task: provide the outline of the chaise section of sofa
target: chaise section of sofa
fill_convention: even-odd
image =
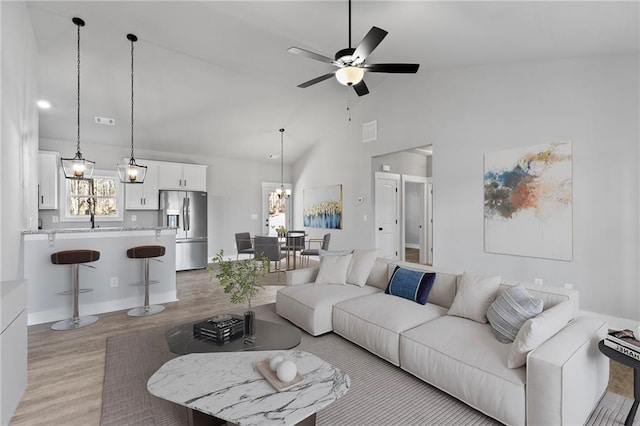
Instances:
[[[333,306],[342,301],[369,295],[382,291],[376,288],[368,286],[360,287],[351,285],[331,284],[316,284],[308,283],[284,288],[278,291],[276,298],[276,312],[313,336],[317,336],[333,330],[332,323]]]
[[[363,287],[347,284],[315,284],[314,281],[318,272],[319,268],[315,267],[287,272],[287,286],[278,291],[276,297],[276,312],[282,317],[287,319],[313,336],[317,336],[333,330],[332,323],[333,306],[342,301],[382,292],[380,288],[368,285]]]

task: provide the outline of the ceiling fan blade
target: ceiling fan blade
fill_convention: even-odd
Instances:
[[[310,51],[296,47],[289,47],[288,52],[306,57],[312,59],[322,62],[337,65],[334,60],[330,58]]]
[[[394,73],[417,73],[420,64],[393,63],[387,63],[385,64],[365,64],[360,66],[364,71],[369,72]]]
[[[360,82],[354,85],[353,86],[353,87],[355,91],[358,96],[363,96],[369,93],[368,87],[366,85],[364,80],[361,80]]]
[[[352,56],[354,64],[359,64],[363,62],[366,58],[380,43],[384,39],[388,32],[384,30],[377,27],[373,26],[369,32],[365,36],[360,43],[356,48]]]
[[[306,88],[310,86],[318,83],[328,79],[334,76],[335,73],[330,73],[326,74],[308,81],[300,84],[296,87],[302,88]]]

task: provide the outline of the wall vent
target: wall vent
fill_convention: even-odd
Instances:
[[[373,120],[375,121],[368,122],[363,124],[363,143],[365,143],[373,141],[377,139],[377,120]]]
[[[100,117],[96,116],[95,119],[95,123],[98,124],[114,126],[115,124],[115,119],[111,118],[104,117]]]

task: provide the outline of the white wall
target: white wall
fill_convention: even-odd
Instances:
[[[501,274],[505,279],[529,281],[538,276],[548,285],[571,283],[580,291],[581,309],[636,321],[640,319],[638,210],[639,180],[639,65],[637,56],[599,58],[582,58],[533,63],[511,64],[420,72],[414,76],[389,76],[368,82],[372,94],[357,100],[352,124],[336,125],[335,134],[322,141],[294,166],[297,195],[305,187],[339,183],[344,185],[344,227],[333,241],[344,247],[373,246],[370,159],[375,156],[433,143],[434,229],[434,265],[489,274]],[[567,262],[484,253],[483,248],[483,153],[568,139],[573,140],[574,199],[574,261]],[[378,140],[365,144],[359,142],[362,122],[378,120]],[[365,196],[365,203],[357,204],[355,194]],[[368,222],[362,221],[364,213],[368,215]]]
[[[38,114],[36,103],[37,90],[36,69],[37,63],[35,39],[29,15],[24,2],[2,2],[0,6],[1,10],[1,65],[1,118],[0,197],[2,201],[0,209],[0,280],[14,280],[23,278],[23,268],[21,231],[28,228],[33,229],[37,228],[37,178]]]
[[[235,232],[249,232],[253,235],[264,232],[262,226],[261,182],[266,181],[275,182],[280,180],[280,161],[251,162],[242,160],[214,157],[179,155],[172,153],[144,150],[135,150],[135,157],[164,161],[173,161],[208,165],[207,171],[209,258],[222,248],[225,253],[235,253]],[[116,164],[131,153],[126,147],[117,147],[94,144],[81,140],[82,153],[85,157],[96,162],[96,169],[115,169]],[[101,223],[101,226],[155,226],[157,222],[157,211],[125,211],[125,222]],[[75,153],[75,141],[62,141],[47,139],[40,139],[40,149],[56,151],[68,156]],[[59,213],[56,211],[41,211],[40,215],[43,220],[44,228],[59,226],[51,223],[51,217]],[[285,166],[285,180],[289,178],[290,173],[289,168]],[[137,217],[137,221],[133,223],[129,217],[134,213]],[[68,227],[78,226],[77,223],[66,223]],[[251,219],[252,214],[258,215],[256,220]]]

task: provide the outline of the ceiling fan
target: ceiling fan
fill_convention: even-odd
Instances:
[[[395,63],[375,64],[365,64],[365,60],[386,36],[388,32],[380,28],[373,26],[354,50],[351,46],[351,0],[349,0],[349,47],[338,51],[334,59],[297,47],[288,48],[288,52],[333,65],[339,68],[335,71],[318,77],[298,85],[299,88],[306,88],[335,76],[341,84],[353,87],[358,96],[367,95],[369,91],[363,79],[365,72],[392,73],[416,73],[420,64]]]

